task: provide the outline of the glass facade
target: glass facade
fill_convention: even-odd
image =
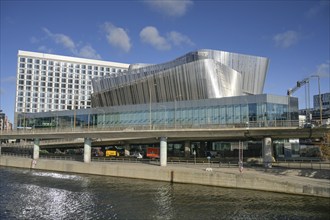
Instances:
[[[214,127],[265,127],[288,126],[298,126],[298,102],[297,98],[263,94],[261,95],[245,96],[229,97],[217,99],[209,99],[189,101],[171,102],[155,103],[135,105],[107,107],[88,109],[83,109],[67,111],[47,112],[35,114],[31,113],[23,113],[18,115],[18,127],[46,128],[79,128],[129,128],[133,129],[142,127],[155,129],[160,128],[176,128],[205,127],[209,126]]]

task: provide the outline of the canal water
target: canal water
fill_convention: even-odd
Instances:
[[[187,219],[192,220],[197,219],[276,219],[330,219],[330,199],[304,196],[300,196],[247,190],[243,190],[184,184],[173,184],[166,182],[160,182],[112,177],[51,172],[4,167],[0,167],[0,219],[125,219],[154,219],[158,220],[167,219]]]

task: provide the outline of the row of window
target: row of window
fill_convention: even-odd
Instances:
[[[41,64],[44,66],[49,65],[47,66],[53,67],[51,66],[58,67],[65,67],[78,69],[87,70],[92,70],[110,72],[122,72],[126,70],[124,69],[116,68],[100,66],[91,65],[81,64],[75,64],[71,63],[54,61],[50,60],[43,60],[28,58],[20,57],[19,59],[20,67],[22,64],[22,66],[26,64],[29,67],[27,68],[32,68],[32,64],[34,64],[34,66],[38,66]]]
[[[25,105],[26,108],[30,108],[31,106],[34,108],[36,108],[38,106],[42,108],[47,104],[62,104],[66,106],[70,105],[75,106],[83,106],[87,105],[90,106],[90,101],[85,100],[81,101],[75,101],[75,102],[71,100],[67,100],[51,99],[40,99],[38,100],[43,100],[43,102],[35,103],[26,102]],[[24,102],[18,102],[17,105],[18,109],[19,108],[24,106]],[[30,99],[30,98],[28,99],[33,100],[35,99]],[[46,104],[45,101],[48,101]]]
[[[47,100],[49,101],[47,102],[53,102],[51,101],[55,99],[55,102],[58,98],[59,99],[64,103],[69,102],[71,103],[72,101],[70,100],[77,100],[75,101],[84,100],[90,100],[90,96],[88,95],[84,96],[78,96],[74,97],[73,95],[61,94],[62,95],[51,93],[46,93],[48,94],[43,93],[39,93],[35,92],[34,93],[26,92],[25,95],[21,93],[18,94],[17,101],[19,102],[24,100],[28,102],[32,101],[37,102],[41,102],[41,103],[45,102],[44,98],[51,98]]]
[[[53,76],[57,77],[68,78],[75,78],[79,79],[79,78],[83,79],[85,78],[89,80],[91,80],[93,76],[105,76],[104,75],[103,73],[97,74],[99,73],[94,73],[94,75],[92,76],[86,76],[73,73],[68,73],[62,72],[64,73],[50,71],[28,70],[23,69],[19,69],[19,75],[23,75],[46,76],[53,77]],[[89,75],[91,75],[90,73]]]
[[[44,80],[39,80],[35,79],[35,80],[30,79],[26,79],[26,80],[20,78],[18,81],[18,85],[32,85],[32,84],[36,86],[43,86],[54,87],[52,86],[59,88],[60,86],[60,85],[64,88],[69,87],[67,88],[72,88],[72,86],[78,87],[80,86],[91,85],[91,82],[89,81],[88,80],[86,84],[86,81],[82,80],[70,80],[62,79],[60,84],[60,82],[59,79],[55,79],[55,82],[52,81],[52,79],[48,79],[48,81]]]
[[[88,91],[89,94],[92,89],[92,87],[90,86],[86,86],[83,84],[81,85],[77,84],[55,83],[50,82],[46,83],[47,82],[42,82],[34,81],[32,84],[32,81],[22,81],[20,80],[18,86],[19,84],[19,90],[25,90],[30,91],[31,89],[34,91],[38,91],[40,87],[45,89],[41,91],[45,91],[46,87],[48,92],[49,90],[50,92],[54,89],[77,89],[85,91]],[[24,87],[25,85],[25,89]]]
[[[72,110],[74,107],[70,105],[55,105],[57,104],[51,105],[53,104],[45,105],[47,104],[43,105],[41,104],[38,109],[38,106],[34,104],[32,104],[25,108],[21,107],[19,107],[17,108],[17,112],[35,113],[40,112],[44,112],[56,110]],[[78,109],[85,108],[90,108],[90,105],[84,105],[82,106],[77,106],[74,108]],[[32,105],[32,109],[31,107]]]
[[[88,86],[87,89],[88,90],[82,89],[80,89],[85,87],[75,88],[71,88],[69,84],[68,88],[65,88],[65,86],[61,88],[57,87],[58,88],[49,87],[49,88],[41,86],[25,86],[21,85],[19,86],[18,87],[18,94],[20,94],[23,92],[38,92],[40,91],[42,93],[50,93],[54,92],[56,94],[64,93],[67,94],[74,94],[77,96],[79,96],[79,94],[84,95],[89,95],[91,90],[91,86]]]
[[[35,73],[40,74],[38,73],[41,69],[41,71],[44,75],[47,70],[50,74],[51,73],[55,71],[57,73],[61,72],[64,73],[73,73],[85,75],[85,74],[97,76],[108,76],[118,73],[114,71],[115,72],[106,72],[100,71],[102,72],[87,70],[89,71],[84,70],[74,69],[61,68],[63,69],[57,68],[42,66],[42,68],[38,68],[40,67],[35,65],[33,69],[32,66],[27,65],[27,70],[24,64],[20,64],[19,68],[20,68],[19,72],[23,72],[26,70],[26,71],[28,74],[32,74],[32,70],[34,70]]]
[[[40,76],[36,75],[32,76],[33,75],[27,75],[19,74],[18,77],[18,79],[27,80],[46,81],[50,81],[52,82],[53,80],[57,82],[61,82],[59,81],[66,83],[66,82],[70,83],[74,83],[78,84],[82,82],[84,85],[86,81],[89,84],[91,84],[91,81],[87,79],[86,80],[82,78],[80,80],[79,77],[75,77],[75,79],[71,78],[73,77],[68,78],[64,78],[48,76]]]

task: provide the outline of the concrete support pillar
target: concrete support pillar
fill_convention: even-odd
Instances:
[[[91,138],[85,138],[84,141],[84,162],[86,163],[90,163],[91,161],[91,142],[92,142]]]
[[[124,146],[125,152],[124,156],[125,155],[126,156],[130,156],[130,145],[129,144],[125,144]]]
[[[35,160],[39,159],[40,144],[40,140],[37,138],[35,139],[34,140],[33,155],[33,159]]]
[[[167,137],[161,137],[160,140],[160,166],[167,166]]]
[[[190,153],[191,149],[190,150],[191,145],[190,147],[190,141],[185,141],[184,146],[185,157],[188,158],[190,157]]]
[[[272,166],[273,157],[272,148],[272,139],[269,137],[265,137],[263,140],[263,149],[262,147],[263,159],[264,167],[267,168],[271,168]]]

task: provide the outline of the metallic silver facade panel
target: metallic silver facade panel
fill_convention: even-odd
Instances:
[[[93,85],[92,104],[94,107],[141,104],[152,102],[163,102],[187,100],[194,100],[238,96],[248,94],[262,94],[268,64],[267,58],[210,50],[199,50],[187,54],[172,61],[162,64],[155,65],[143,64],[135,64],[131,65],[128,71],[105,77],[93,78]]]

